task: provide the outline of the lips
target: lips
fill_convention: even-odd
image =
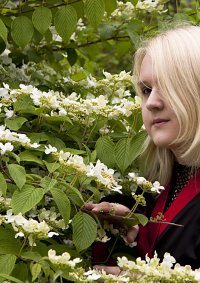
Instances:
[[[156,118],[155,120],[154,118],[152,124],[154,125],[158,125],[162,123],[165,123],[169,121],[168,119]]]

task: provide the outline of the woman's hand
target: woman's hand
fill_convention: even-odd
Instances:
[[[130,228],[126,228],[126,224],[123,225],[123,220],[119,220],[119,218],[115,218],[115,216],[126,216],[130,212],[129,208],[123,205],[117,203],[103,202],[96,204],[89,202],[84,206],[84,210],[86,210],[92,212],[96,215],[97,215],[100,220],[108,220],[110,224],[111,223],[115,224],[119,226],[124,226],[124,228],[128,230],[125,237],[128,243],[130,244],[134,242],[137,236],[139,230],[139,226],[137,225],[134,226]],[[105,214],[107,214],[109,218],[106,218]],[[120,222],[120,223],[117,222],[121,221]]]

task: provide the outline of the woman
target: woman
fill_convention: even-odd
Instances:
[[[143,256],[148,253],[151,257],[156,250],[158,257],[162,258],[165,252],[169,252],[182,265],[188,264],[195,268],[200,268],[200,170],[197,170],[200,166],[200,26],[185,25],[163,32],[145,43],[135,54],[134,71],[134,78],[136,91],[142,98],[142,113],[144,124],[148,134],[148,138],[141,158],[144,162],[145,177],[151,181],[158,181],[167,188],[156,200],[151,211],[148,216],[154,217],[160,212],[164,214],[165,221],[179,224],[181,226],[153,223],[149,223],[144,227],[140,227],[138,232],[138,227],[133,227],[127,234],[129,243],[137,237],[138,247],[138,255]],[[88,204],[86,209],[109,212],[114,204],[103,202],[99,204]],[[115,210],[116,215],[126,215],[128,208],[120,204]],[[99,267],[116,274],[119,270],[115,267]]]

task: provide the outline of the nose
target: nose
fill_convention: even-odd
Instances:
[[[159,92],[155,87],[155,89],[153,88],[146,101],[146,108],[150,111],[159,110],[163,109],[164,105],[164,103],[163,99],[159,93]]]

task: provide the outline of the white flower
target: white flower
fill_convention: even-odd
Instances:
[[[25,236],[23,232],[19,231],[21,232],[16,233],[15,238],[20,237],[24,237]]]
[[[48,235],[50,238],[54,236],[54,235],[58,236],[59,234],[60,233],[53,232],[49,232]]]
[[[168,268],[172,268],[172,267],[176,262],[175,258],[168,253],[167,252],[164,254],[164,258],[162,264],[163,265],[167,266]]]
[[[55,152],[57,152],[57,148],[52,146],[50,144],[46,146],[45,144],[45,154],[49,154]]]
[[[68,252],[64,252],[63,254],[58,256],[58,254],[57,256],[55,250],[50,249],[48,252],[48,257],[49,259],[52,263],[61,267],[65,267],[69,266],[73,268],[74,268],[76,264],[81,262],[82,260],[80,258],[76,258],[72,260],[70,260],[71,257],[69,253]]]
[[[152,192],[155,192],[159,194],[161,193],[161,190],[162,192],[165,188],[163,186],[162,187],[158,181],[156,181],[153,183],[153,187],[151,189]]]
[[[99,159],[96,163],[96,165],[93,165],[91,162],[89,166],[87,166],[87,171],[86,175],[89,177],[95,177],[99,183],[103,184],[107,188],[120,193],[122,192],[120,191],[122,187],[119,185],[117,183],[113,176],[114,174],[114,170],[112,169],[108,169],[106,165],[100,162],[100,160]]]
[[[6,118],[8,118],[8,119],[13,117],[14,115],[14,111],[13,110],[9,110],[9,109],[5,107],[4,109]]]
[[[84,273],[85,277],[86,275],[88,280],[93,282],[96,281],[101,278],[101,275],[99,271],[97,270],[88,270],[88,271]]]
[[[3,156],[7,151],[12,151],[14,148],[12,144],[10,142],[3,144],[0,142],[0,152]]]

